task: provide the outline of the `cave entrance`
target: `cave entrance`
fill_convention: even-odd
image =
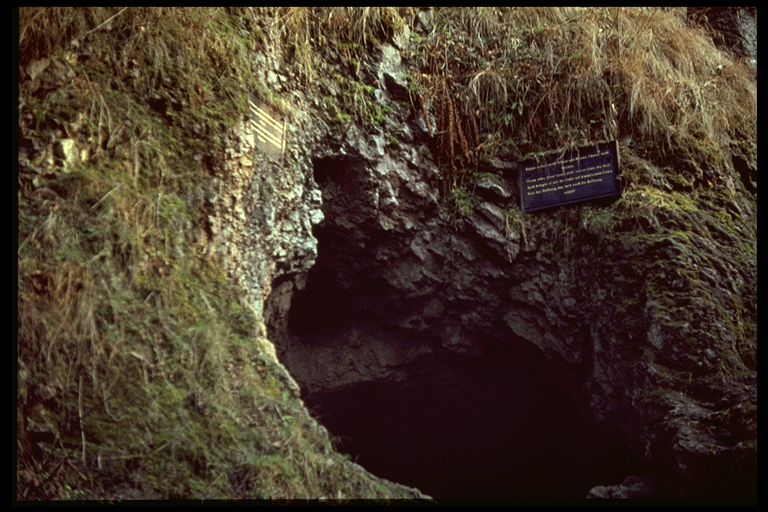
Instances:
[[[516,360],[494,351],[479,358],[446,357],[423,362],[411,368],[405,382],[364,384],[331,394],[313,397],[307,404],[316,416],[340,441],[339,448],[376,475],[415,487],[437,499],[554,500],[579,500],[585,498],[591,487],[605,483],[618,483],[631,471],[630,456],[622,445],[599,431],[562,390],[547,381],[557,378],[529,359]]]
[[[474,354],[459,354],[440,349],[440,342],[428,333],[406,330],[392,316],[404,314],[398,307],[397,290],[383,283],[378,271],[370,268],[374,259],[364,252],[374,243],[393,243],[374,234],[361,242],[362,220],[369,218],[363,203],[355,204],[354,198],[363,196],[366,185],[348,162],[326,161],[316,163],[316,178],[324,194],[325,221],[314,229],[318,243],[318,258],[300,291],[291,282],[277,283],[266,309],[270,336],[277,344],[279,356],[301,387],[303,399],[315,417],[335,437],[337,448],[377,476],[415,487],[439,500],[583,500],[592,486],[619,483],[638,466],[626,446],[600,429],[590,416],[585,393],[564,378],[563,370],[530,346],[485,342]]]

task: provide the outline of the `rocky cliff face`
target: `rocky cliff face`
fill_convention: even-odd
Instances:
[[[285,154],[273,159],[259,150],[244,107],[230,124],[197,116],[206,103],[190,92],[197,109],[146,95],[134,61],[110,62],[112,48],[83,40],[63,58],[28,63],[22,89],[20,171],[23,236],[33,241],[19,250],[23,333],[20,337],[20,407],[24,436],[65,440],[68,457],[82,466],[98,476],[97,497],[255,496],[424,498],[418,490],[373,477],[369,472],[443,498],[619,498],[752,499],[756,489],[756,164],[754,153],[735,146],[712,167],[713,142],[696,139],[695,151],[663,153],[627,133],[619,137],[624,190],[622,197],[525,214],[520,211],[516,156],[509,149],[479,160],[458,194],[447,190],[433,125],[413,103],[412,80],[418,73],[406,27],[374,45],[363,61],[315,62],[323,79],[313,87],[303,85],[302,55],[283,63],[268,49],[248,54],[250,85],[261,84],[263,99],[280,104],[288,127]],[[38,390],[48,368],[41,355],[69,316],[41,321],[43,310],[89,310],[94,312],[65,338],[99,340],[96,324],[129,348],[93,362],[92,375],[109,375],[114,357],[121,362],[128,391],[153,407],[149,413],[130,401],[116,405],[90,376],[70,379],[90,361],[72,340],[60,345],[61,381]],[[78,273],[57,276],[44,254],[65,244],[61,231],[83,246],[60,257],[81,271],[89,297],[74,302]],[[26,493],[39,493],[40,460],[50,463],[37,441],[22,439]],[[138,411],[154,423],[133,433],[159,432],[136,462],[134,447],[122,445]],[[125,474],[164,475],[183,467],[185,484],[168,491],[159,477],[146,484],[122,484]],[[269,23],[250,13],[237,29],[243,47]],[[419,10],[412,25],[425,38],[434,26],[432,10]],[[337,455],[318,419],[367,469]],[[227,284],[197,273],[208,259],[223,266]],[[121,30],[145,33],[145,20],[120,28],[105,41],[120,41]],[[76,87],[101,78],[91,97],[79,98]],[[127,331],[121,326],[157,315],[157,322]],[[355,119],[337,109],[343,97],[358,110]],[[177,446],[197,445],[166,454],[166,431]],[[125,180],[112,169],[116,161],[133,173]],[[82,219],[115,227],[100,238],[98,229]],[[199,143],[198,121],[215,143]],[[118,221],[135,219],[140,239]],[[62,204],[70,219],[54,230]],[[115,267],[92,263],[114,253]],[[179,417],[196,426],[178,434]],[[63,480],[49,496],[62,496]],[[148,134],[167,134],[157,144]],[[170,167],[155,163],[174,156]],[[147,388],[129,387],[144,378]]]
[[[270,332],[282,359],[301,386],[306,400],[319,411],[333,411],[332,403],[368,386],[407,386],[446,358],[456,357],[472,363],[494,354],[495,364],[515,369],[521,360],[545,373],[596,429],[604,429],[637,460],[623,469],[644,474],[629,483],[594,481],[592,485],[617,483],[613,488],[596,487],[591,496],[744,497],[754,493],[755,444],[755,212],[754,167],[735,161],[722,170],[724,188],[675,183],[651,161],[637,156],[631,142],[620,141],[625,175],[645,171],[648,182],[630,189],[617,201],[577,205],[534,214],[520,213],[515,161],[503,158],[482,162],[463,215],[445,208],[439,201],[439,171],[429,151],[430,138],[405,101],[398,99],[396,87],[379,76],[377,95],[394,112],[386,127],[397,139],[363,133],[355,125],[339,136],[324,135],[310,151],[312,172],[305,180],[322,193],[322,219],[312,231],[318,242],[318,258],[309,271],[298,265],[275,280],[265,309]],[[395,50],[384,47],[381,63]],[[442,384],[464,386],[459,379]]]

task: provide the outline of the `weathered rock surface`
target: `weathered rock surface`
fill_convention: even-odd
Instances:
[[[695,18],[706,17],[706,22],[713,31],[720,35],[720,39],[715,42],[729,50],[739,57],[747,58],[756,61],[757,55],[757,9],[753,7],[688,7],[687,12],[688,17]]]
[[[663,479],[674,483],[662,490],[630,482],[591,493],[591,497],[652,496],[748,496],[754,491],[755,449],[755,192],[737,177],[728,192],[665,193],[665,206],[649,213],[643,191],[632,190],[617,202],[579,205],[528,215],[520,213],[514,161],[482,162],[471,216],[459,218],[444,209],[437,196],[440,173],[428,150],[429,136],[394,98],[378,95],[393,109],[386,130],[414,135],[387,147],[352,126],[343,139],[318,139],[311,150],[313,177],[304,178],[313,198],[315,182],[322,195],[322,220],[312,231],[320,246],[316,264],[289,263],[266,306],[267,321],[282,358],[310,400],[368,382],[403,382],[411,366],[443,352],[478,357],[490,346],[533,346],[548,358],[565,383],[574,382],[573,399],[584,402],[590,415],[617,435]],[[380,90],[392,92],[394,75],[384,70],[378,77]],[[394,69],[398,60],[387,46],[380,70]]]
[[[658,485],[649,478],[633,475],[629,475],[621,484],[605,486],[597,486],[591,489],[587,497],[591,499],[643,499],[652,498],[657,492]]]
[[[551,380],[580,413],[616,437],[643,462],[643,471],[630,470],[622,482],[594,481],[589,498],[752,498],[756,488],[756,162],[737,156],[717,169],[695,169],[694,178],[683,178],[686,162],[656,162],[657,155],[637,153],[632,140],[619,140],[625,166],[641,177],[618,201],[583,204],[525,215],[520,212],[514,160],[503,156],[479,163],[466,213],[447,210],[439,192],[443,173],[430,152],[435,124],[413,116],[409,102],[408,33],[397,34],[377,50],[378,62],[360,67],[366,85],[375,83],[374,99],[389,110],[384,126],[373,128],[349,121],[342,130],[325,125],[322,99],[299,86],[297,62],[279,68],[267,51],[253,56],[262,74],[257,80],[287,103],[288,143],[282,158],[274,161],[257,151],[250,123],[235,125],[223,151],[204,162],[216,185],[187,200],[210,215],[195,241],[209,257],[219,259],[247,296],[246,300],[277,347],[283,364],[278,392],[303,393],[308,401],[343,395],[364,386],[393,384],[406,389],[413,376],[439,360],[488,360],[503,352],[496,369],[503,378],[509,354],[547,365],[539,382]],[[39,177],[89,160],[73,127],[53,125],[45,130],[51,140],[20,135],[19,161],[29,185],[42,196],[58,193],[41,187]],[[21,70],[35,95],[43,97],[74,82],[73,66],[48,58],[31,62]],[[746,21],[732,47],[754,56],[754,32]],[[166,116],[171,100],[153,92],[143,99],[152,115]],[[425,33],[436,27],[433,9],[418,11],[415,30]],[[551,444],[522,427],[522,443]],[[484,432],[505,443],[504,431],[491,424]],[[423,497],[418,491],[386,483],[406,497]],[[74,57],[74,61],[91,59],[85,46]],[[518,378],[501,383],[515,382],[517,395],[526,393]],[[147,497],[129,488],[122,496]],[[260,332],[255,342],[272,348]],[[457,439],[471,447],[478,439]]]

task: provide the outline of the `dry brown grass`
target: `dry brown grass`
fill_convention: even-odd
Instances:
[[[602,140],[632,137],[659,152],[689,148],[696,141],[705,140],[725,150],[735,142],[754,140],[756,129],[756,88],[753,72],[716,48],[708,34],[699,28],[688,26],[678,11],[653,8],[522,8],[438,9],[436,34],[425,44],[427,53],[440,57],[440,67],[427,57],[422,68],[429,74],[441,74],[458,85],[456,95],[466,114],[478,113],[488,134],[500,130],[515,141],[520,153]],[[460,61],[451,61],[450,54],[461,56]],[[452,45],[446,48],[446,33]],[[429,76],[423,85],[429,88]]]
[[[99,25],[118,12],[118,8],[93,8],[78,12],[70,8],[52,7],[21,7],[19,14],[19,51],[20,64],[24,66],[31,61],[51,54],[54,50],[67,44],[74,38]]]
[[[301,77],[308,83],[312,83],[316,77],[316,66],[326,50],[338,44],[356,45],[363,49],[374,41],[384,40],[392,35],[404,22],[403,16],[408,14],[409,9],[399,9],[391,7],[336,7],[330,8],[283,7],[263,9],[262,12],[271,19],[268,38],[273,47],[273,55],[286,65],[295,64]]]

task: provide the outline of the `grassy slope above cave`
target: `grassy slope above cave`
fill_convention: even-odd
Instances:
[[[756,225],[755,85],[748,67],[717,50],[703,29],[688,26],[677,12],[654,9],[443,9],[428,18],[413,9],[22,9],[20,19],[19,177],[18,498],[264,497],[405,497],[408,491],[374,479],[336,453],[272,364],[261,321],[238,298],[241,293],[214,262],[203,257],[206,198],[227,131],[245,116],[247,91],[257,91],[280,107],[262,82],[253,55],[263,51],[284,60],[281,70],[309,95],[322,99],[322,112],[332,129],[354,121],[368,131],[388,131],[387,109],[376,103],[367,67],[377,58],[376,43],[406,34],[403,53],[414,110],[435,134],[431,149],[442,170],[445,198],[466,197],[473,184],[475,163],[495,157],[516,158],[540,151],[614,138],[621,142],[625,196],[608,208],[585,205],[521,218],[530,242],[543,256],[566,265],[582,283],[613,283],[601,289],[585,287],[583,301],[614,320],[634,319],[618,329],[628,344],[612,348],[658,371],[658,389],[697,394],[712,400],[713,389],[752,375],[755,367]],[[651,316],[657,352],[632,337]],[[739,438],[749,438],[754,427],[748,410],[738,422]],[[714,350],[718,359],[703,368],[697,364],[706,349]],[[633,308],[626,295],[643,298]],[[637,400],[663,401],[643,394]]]
[[[308,414],[275,365],[260,321],[241,301],[242,292],[229,281],[218,263],[204,258],[200,233],[204,224],[206,187],[211,187],[211,161],[221,157],[225,135],[247,109],[246,93],[256,87],[250,55],[260,48],[259,30],[252,11],[131,9],[90,33],[120,9],[21,9],[19,167],[17,499],[256,498],[397,498],[414,496],[412,491],[375,478],[334,451],[327,434]]]

